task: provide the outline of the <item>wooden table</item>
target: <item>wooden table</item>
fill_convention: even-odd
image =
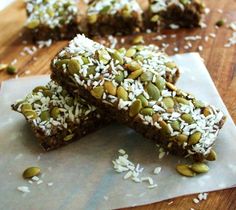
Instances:
[[[224,18],[228,19],[228,23],[232,21],[236,21],[236,0],[207,0],[205,4],[210,8],[210,12],[206,18],[207,27],[203,29],[198,28],[194,29],[166,30],[160,32],[169,36],[161,41],[153,41],[152,38],[158,35],[157,33],[145,34],[144,36],[146,44],[151,43],[161,45],[162,42],[171,44],[167,49],[167,53],[171,55],[175,53],[173,49],[176,47],[179,49],[179,53],[197,51],[199,45],[203,46],[203,51],[199,52],[203,58],[213,80],[231,115],[236,123],[236,46],[229,48],[225,48],[224,45],[232,34],[232,30],[224,26],[216,30],[214,25],[217,20]],[[4,10],[0,12],[0,63],[10,63],[15,60],[16,62],[15,66],[19,69],[17,76],[21,77],[31,75],[50,74],[49,66],[51,58],[56,54],[56,52],[66,45],[67,41],[62,41],[55,43],[49,48],[38,49],[33,55],[28,55],[22,56],[23,48],[33,46],[27,34],[23,29],[23,25],[25,20],[25,15],[23,1],[19,0]],[[229,189],[210,193],[207,201],[203,201],[199,204],[194,204],[192,200],[198,195],[186,196],[136,208],[126,208],[129,209],[137,209],[141,210],[145,209],[176,210],[188,210],[191,208],[202,210],[212,209],[213,210],[236,210],[236,189]],[[183,50],[186,43],[184,37],[191,35],[201,35],[203,39],[192,41],[192,48],[188,50]],[[0,72],[0,82],[7,79],[16,77],[9,75],[4,72]],[[207,43],[203,38],[211,33],[217,34],[215,38],[209,37]],[[125,45],[129,44],[132,37],[127,37]],[[170,34],[176,34],[176,38],[170,37]],[[23,41],[27,39],[27,43]],[[170,204],[171,200],[174,202]],[[140,0],[141,3],[145,2]]]

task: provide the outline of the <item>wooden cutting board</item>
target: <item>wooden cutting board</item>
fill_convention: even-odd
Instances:
[[[198,47],[202,46],[203,50],[199,52],[204,60],[210,74],[235,123],[236,121],[236,45],[226,49],[224,45],[233,32],[225,25],[217,30],[214,25],[218,19],[226,18],[228,23],[236,20],[236,0],[219,0],[215,1],[211,0],[206,0],[207,7],[210,8],[210,12],[206,18],[207,27],[203,29],[198,28],[194,29],[164,30],[160,32],[168,37],[160,41],[152,39],[159,33],[144,34],[145,44],[153,43],[159,46],[163,43],[167,43],[170,45],[166,51],[169,55],[175,54],[174,48],[178,48],[178,53],[198,51]],[[24,31],[23,27],[26,16],[25,14],[23,1],[18,0],[0,13],[0,63],[6,63],[17,62],[14,64],[18,69],[18,74],[13,76],[9,75],[4,72],[0,72],[0,82],[11,78],[31,75],[50,74],[49,64],[52,58],[61,48],[67,44],[67,40],[54,43],[51,47],[47,48],[39,49],[32,55],[23,55],[24,47],[32,48],[33,45],[30,40],[30,36]],[[192,208],[202,210],[210,209],[219,210],[236,210],[236,189],[232,189],[209,193],[208,201],[203,201],[199,204],[194,204],[192,199],[198,195],[186,196],[140,207],[132,208],[139,210],[147,209],[174,210],[188,210]],[[202,39],[190,41],[193,47],[185,51],[184,46],[188,43],[183,37],[190,36],[194,36],[199,35]],[[129,45],[133,37],[125,37],[125,46]],[[210,36],[211,33],[216,34],[215,39]],[[148,2],[140,0],[143,6]],[[81,12],[85,11],[81,3]],[[208,42],[203,38],[209,36]],[[172,34],[176,34],[176,37],[170,36]],[[123,46],[119,42],[117,46]]]

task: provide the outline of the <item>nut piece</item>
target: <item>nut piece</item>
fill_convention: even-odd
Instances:
[[[143,108],[140,113],[144,115],[148,115],[151,116],[155,113],[154,112],[153,108]]]
[[[123,99],[125,101],[129,100],[128,99],[128,92],[121,86],[119,86],[117,90],[117,96],[119,99]]]
[[[111,95],[115,96],[117,91],[117,89],[111,81],[107,81],[103,83],[105,84],[104,85],[105,91]]]
[[[97,19],[98,19],[98,15],[96,14],[91,14],[89,15],[88,16],[88,23],[92,24],[96,23]]]
[[[71,140],[74,136],[76,134],[70,134],[66,136],[65,136],[63,140],[66,141],[67,141]]]
[[[204,107],[203,113],[205,117],[210,116],[208,115],[212,114],[212,112],[210,108],[211,107],[206,107],[205,109]]]
[[[38,116],[36,112],[32,110],[28,110],[23,113],[26,118],[29,119],[36,119]]]
[[[56,119],[59,115],[60,113],[60,109],[58,107],[54,107],[51,111],[51,116],[54,118],[52,119]]]
[[[151,99],[152,98],[154,100],[158,100],[160,97],[160,92],[158,88],[153,84],[150,82],[147,86],[147,91]]]
[[[70,60],[68,63],[68,69],[69,73],[73,75],[74,74],[78,74],[80,70],[80,65],[78,61],[76,60]]]
[[[139,77],[143,72],[143,70],[142,69],[138,69],[138,70],[131,72],[131,74],[129,74],[128,78],[131,79],[135,79]]]
[[[136,36],[133,40],[133,44],[140,44],[144,43],[144,41],[143,36],[139,35],[140,36]]]
[[[176,167],[177,172],[182,175],[188,177],[192,177],[196,175],[197,174],[193,171],[191,169],[188,165],[184,164],[178,164]]]
[[[141,100],[138,99],[134,101],[130,108],[129,115],[130,117],[134,117],[135,116],[139,113],[142,108],[142,104]]]
[[[50,115],[49,111],[45,111],[47,110],[43,111],[42,111],[40,115],[41,122],[42,121],[48,121],[50,119]]]
[[[202,136],[201,132],[197,131],[198,132],[193,133],[189,138],[188,144],[190,145],[197,144],[201,138],[201,134]]]
[[[211,149],[209,154],[207,155],[206,160],[211,161],[215,161],[217,159],[217,155],[215,151],[212,149]]]
[[[188,136],[184,134],[179,134],[177,137],[177,141],[182,144],[188,140]]]
[[[205,173],[209,171],[209,168],[206,164],[202,163],[198,162],[200,163],[194,163],[191,167],[192,170],[197,173]]]
[[[102,99],[101,98],[104,92],[104,90],[103,86],[99,86],[95,87],[94,89],[92,89],[90,93],[91,93],[91,95],[98,99]]]
[[[35,176],[39,175],[41,170],[40,169],[39,167],[30,167],[26,169],[23,173],[24,174],[22,174],[25,179],[34,177]]]

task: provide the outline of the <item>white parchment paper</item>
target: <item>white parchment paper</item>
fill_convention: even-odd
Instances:
[[[228,117],[227,121],[218,138],[215,148],[218,154],[218,160],[214,162],[209,162],[210,169],[209,173],[191,178],[183,178],[175,172],[175,165],[179,162],[185,162],[182,158],[170,155],[166,156],[162,159],[158,159],[158,151],[153,142],[145,139],[131,130],[121,125],[113,124],[85,137],[79,141],[54,151],[46,153],[38,146],[37,142],[22,116],[12,111],[9,105],[16,100],[23,97],[37,85],[42,85],[49,81],[49,76],[33,77],[7,81],[2,83],[0,95],[0,108],[1,112],[0,125],[0,209],[36,210],[55,209],[61,210],[68,209],[72,210],[77,209],[111,209],[151,203],[183,195],[216,190],[233,187],[236,183],[236,131],[235,126],[226,109],[199,55],[195,53],[181,55],[177,55],[173,58],[180,66],[182,74],[178,86],[223,110]],[[113,169],[111,161],[115,159],[119,148],[125,149],[129,155],[129,159],[145,168],[141,176],[151,176],[159,187],[149,190],[146,183],[137,184],[129,180],[123,180],[124,174],[117,174]],[[22,178],[21,174],[28,166],[39,166],[42,171],[42,184],[30,184]],[[24,194],[16,190],[17,186],[29,186],[30,193]],[[159,175],[153,175],[153,169],[158,166],[163,167]],[[53,182],[53,186],[47,186],[48,182]]]

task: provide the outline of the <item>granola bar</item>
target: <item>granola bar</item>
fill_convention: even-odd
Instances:
[[[26,8],[27,16],[26,27],[32,34],[34,41],[53,39],[51,40],[69,39],[73,38],[78,32],[77,20],[77,16],[78,10],[75,0],[26,0]]]
[[[88,32],[91,35],[97,35],[116,34],[120,33],[121,34],[129,34],[139,32],[142,26],[142,10],[136,0],[94,0],[89,3],[87,12]]]
[[[155,71],[151,69],[147,69],[140,61],[136,61],[131,58],[124,56],[118,59],[114,55],[116,51],[113,49],[106,48],[102,45],[91,40],[79,34],[53,60],[51,65],[53,78],[73,95],[79,95],[92,104],[99,108],[118,121],[134,129],[139,133],[148,138],[153,140],[164,148],[175,154],[186,156],[190,156],[198,160],[202,160],[208,156],[220,130],[224,123],[225,117],[223,113],[218,109],[211,105],[206,104],[200,101],[193,96],[179,89],[172,84],[166,81]],[[159,65],[163,67],[166,60],[160,60]],[[153,66],[153,69],[158,69],[160,66]],[[87,62],[83,61],[86,56]],[[123,74],[123,78],[118,76]]]
[[[162,27],[176,28],[181,27],[194,27],[199,26],[203,15],[205,6],[202,0],[149,0],[148,18],[150,23],[151,27],[152,28],[156,29],[161,26]]]
[[[31,127],[37,138],[41,146],[47,151],[60,147],[79,139],[87,134],[92,132],[107,124],[110,120],[108,118],[102,117],[95,107],[86,103],[85,101],[78,97],[72,98],[69,94],[53,81],[51,81],[45,86],[40,86],[35,88],[31,93],[27,95],[25,99],[19,101],[12,105],[12,109],[24,115],[28,123]]]

